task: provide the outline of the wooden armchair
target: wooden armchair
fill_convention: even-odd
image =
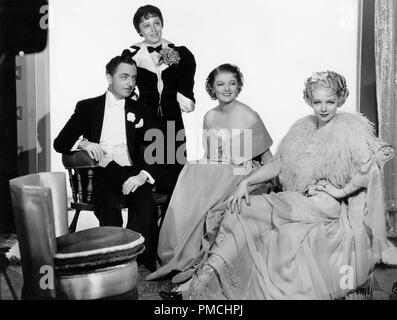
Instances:
[[[98,167],[98,163],[91,158],[86,151],[82,150],[71,153],[62,155],[62,161],[64,166],[68,171],[70,185],[72,192],[71,208],[75,210],[75,213],[72,221],[69,227],[69,232],[75,232],[79,216],[81,211],[94,211],[93,196],[95,191],[93,185],[93,179],[95,172],[95,168]],[[161,225],[169,198],[167,195],[158,192],[154,186],[153,191],[153,199],[156,207],[159,223]],[[128,208],[124,197],[121,195],[113,199],[112,200],[111,207],[118,209]]]

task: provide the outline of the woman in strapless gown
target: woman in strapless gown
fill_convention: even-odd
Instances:
[[[158,255],[161,260],[162,267],[147,277],[147,280],[157,279],[168,275],[177,273],[173,278],[173,282],[179,283],[187,280],[194,271],[198,263],[202,260],[211,240],[207,236],[213,233],[210,229],[213,224],[208,221],[215,221],[222,218],[217,212],[222,211],[226,204],[227,199],[239,183],[272,157],[269,149],[272,144],[272,140],[258,114],[249,107],[236,100],[237,95],[241,90],[243,79],[242,75],[236,66],[225,64],[213,70],[207,78],[207,90],[212,98],[218,99],[220,105],[206,113],[204,118],[203,133],[204,159],[187,163],[182,170],[171,198],[159,236]]]

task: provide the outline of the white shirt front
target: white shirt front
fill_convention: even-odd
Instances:
[[[127,144],[125,126],[125,99],[121,99],[117,100],[111,92],[107,90],[106,94],[105,107],[103,123],[100,140],[100,144],[103,142],[112,145],[116,145]]]
[[[105,153],[105,157],[100,161],[99,165],[104,167],[113,160],[121,166],[131,166],[132,162],[129,155],[127,144],[125,122],[125,99],[121,99],[117,100],[111,92],[107,90],[106,95],[104,116],[100,140],[100,145]]]

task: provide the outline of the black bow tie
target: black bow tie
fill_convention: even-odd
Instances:
[[[155,51],[159,53],[161,51],[162,47],[162,45],[158,45],[160,46],[154,47],[148,46],[147,49],[148,47],[148,51],[149,53],[153,53]]]

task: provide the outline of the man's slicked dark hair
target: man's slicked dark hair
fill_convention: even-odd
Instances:
[[[140,34],[139,25],[141,22],[141,18],[147,19],[151,17],[159,17],[163,26],[164,26],[164,22],[162,14],[159,8],[152,5],[146,5],[138,8],[138,9],[134,15],[133,19],[133,23],[135,28],[138,33],[139,34]]]
[[[117,56],[113,58],[107,63],[106,68],[106,73],[111,75],[112,76],[113,76],[118,66],[122,63],[124,63],[136,66],[136,63],[130,56],[126,55],[120,55],[122,56]]]

